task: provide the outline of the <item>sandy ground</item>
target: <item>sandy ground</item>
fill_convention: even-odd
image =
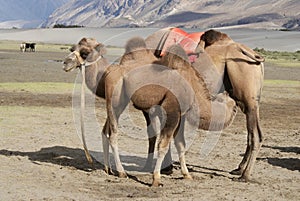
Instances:
[[[54,61],[63,59],[67,53],[44,52],[24,53],[13,51],[0,50],[0,162],[0,200],[299,200],[300,194],[300,126],[300,115],[299,104],[300,98],[299,67],[289,68],[276,67],[266,63],[265,69],[266,79],[289,80],[294,81],[266,81],[261,104],[261,125],[266,138],[255,165],[252,183],[242,183],[231,180],[236,177],[228,173],[239,165],[246,147],[246,134],[245,117],[240,111],[232,125],[223,132],[212,152],[205,158],[200,158],[199,154],[200,146],[204,139],[201,131],[190,147],[186,157],[189,169],[194,179],[190,180],[183,180],[178,165],[175,160],[175,169],[172,175],[163,175],[162,180],[164,186],[160,188],[151,188],[152,174],[146,172],[128,171],[129,178],[123,179],[110,175],[106,175],[101,164],[97,163],[93,169],[87,164],[80,140],[76,133],[72,113],[72,88],[77,72],[67,73],[63,72],[61,64]],[[121,156],[128,170],[136,170],[141,169],[145,161],[145,157]],[[43,83],[52,83],[55,89],[46,92],[41,89],[31,90],[26,83]],[[132,143],[126,135],[121,142],[146,154],[147,143],[144,139],[141,146]],[[69,83],[68,87],[58,90],[60,83]],[[103,102],[99,101],[100,111],[104,112]],[[144,124],[143,119],[139,118],[136,123]],[[12,84],[19,87],[10,87]]]

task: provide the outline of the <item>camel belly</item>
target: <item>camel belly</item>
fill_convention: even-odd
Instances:
[[[164,99],[164,97],[167,91],[165,88],[157,85],[146,85],[148,86],[144,86],[136,90],[130,98],[136,108],[144,110],[148,110],[149,109],[153,106],[156,105],[160,105],[161,103]]]
[[[137,108],[145,109],[149,108],[154,105],[160,105],[164,99],[166,95],[173,94],[175,98],[179,104],[182,111],[187,111],[190,107],[194,100],[194,93],[192,86],[185,80],[183,76],[179,74],[177,70],[171,70],[170,68],[159,65],[149,65],[144,67],[140,67],[132,70],[125,75],[124,82],[124,88],[127,97],[132,100],[132,101]]]

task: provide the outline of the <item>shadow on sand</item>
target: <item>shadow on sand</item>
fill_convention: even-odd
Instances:
[[[39,162],[44,162],[66,167],[69,167],[89,172],[95,170],[104,169],[104,165],[94,159],[93,165],[89,164],[86,159],[84,151],[82,149],[65,147],[63,146],[55,146],[43,148],[38,151],[32,152],[26,152],[6,150],[4,149],[0,150],[0,155],[7,156],[7,157],[14,156],[28,157],[29,160],[36,164],[40,165]],[[135,171],[142,172],[142,168],[144,167],[145,159],[140,157],[130,156],[121,156],[121,160],[124,164],[123,165],[126,171]],[[128,178],[145,185],[152,185],[139,180],[136,176],[135,176],[128,174]],[[96,155],[103,155],[103,153],[97,152]],[[109,157],[112,158],[112,156]]]
[[[78,148],[72,148],[61,146],[54,146],[52,147],[46,147],[34,152],[26,152],[7,150],[4,149],[0,150],[0,155],[7,156],[7,157],[14,156],[28,157],[29,160],[36,164],[42,165],[39,162],[55,164],[60,166],[69,167],[89,172],[95,170],[99,170],[104,169],[104,165],[95,160],[93,165],[89,164],[86,159],[85,154],[83,150]],[[132,171],[144,173],[146,172],[142,170],[145,164],[146,158],[134,156],[128,156],[120,155],[123,167],[127,171]],[[191,165],[187,164],[189,171],[208,175],[213,176],[222,177],[226,177],[232,180],[232,177],[228,176],[226,171],[218,169],[214,169],[195,165]],[[128,176],[131,179],[137,182],[141,183],[145,185],[151,185],[141,181],[134,175],[129,173]],[[178,162],[173,163],[175,169],[180,169],[180,166]],[[97,155],[102,157],[103,153],[102,152],[98,152],[91,155]],[[113,157],[111,154],[110,158],[112,161]],[[155,159],[153,163],[156,163]]]
[[[71,148],[60,146],[56,146],[52,147],[49,147],[40,149],[39,151],[31,152],[12,151],[8,150],[0,150],[0,155],[8,156],[19,156],[26,157],[34,163],[41,162],[51,163],[57,165],[69,167],[73,167],[80,170],[89,171],[94,168],[103,168],[103,167],[104,166],[99,163],[94,164],[93,168],[90,164],[89,165],[85,157],[84,151],[81,149]]]
[[[258,158],[258,160],[267,160],[268,163],[274,166],[276,166],[288,169],[289,170],[296,171],[300,171],[300,160],[297,156],[297,158],[293,158],[289,157],[290,158],[284,157],[286,158],[272,157],[269,157],[265,158]],[[278,150],[281,152],[290,153],[300,154],[300,147],[285,147],[273,146],[263,145],[263,148],[266,148]]]
[[[72,148],[61,146],[55,146],[43,148],[38,151],[30,152],[26,152],[6,150],[0,150],[0,155],[7,156],[17,156],[28,157],[28,159],[34,163],[43,162],[54,164],[62,166],[71,167],[81,170],[86,171],[90,171],[94,169],[104,169],[104,165],[94,159],[94,165],[90,165],[87,161],[83,150],[78,148]],[[120,156],[125,170],[132,171],[140,171],[144,166],[145,162],[145,158],[138,157],[134,156]],[[101,151],[96,153],[92,153],[92,155],[102,156],[103,154]],[[113,159],[113,157],[111,154],[110,158]]]

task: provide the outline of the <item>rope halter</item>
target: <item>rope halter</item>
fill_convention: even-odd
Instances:
[[[81,69],[83,65],[84,66],[86,67],[94,64],[98,62],[102,57],[102,55],[99,55],[95,61],[90,62],[85,60],[81,57],[79,52],[77,51],[72,52],[74,53],[77,59],[80,64]]]

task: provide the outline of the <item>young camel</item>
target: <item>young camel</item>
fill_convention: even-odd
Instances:
[[[134,106],[145,113],[153,113],[158,105],[165,115],[165,124],[161,131],[158,147],[158,156],[153,175],[152,187],[161,185],[160,176],[160,171],[163,159],[167,152],[172,137],[175,137],[175,145],[178,152],[182,173],[185,178],[191,178],[185,163],[185,144],[183,130],[185,119],[199,128],[207,130],[213,128],[216,130],[220,130],[229,125],[232,121],[236,113],[236,106],[234,100],[230,98],[227,94],[219,94],[217,98],[212,99],[201,76],[192,68],[187,60],[181,57],[186,54],[180,46],[176,45],[170,48],[168,52],[162,59],[137,68],[131,68],[132,63],[121,65],[106,75],[105,80],[105,87],[107,107],[108,123],[103,133],[107,136],[113,152],[117,170],[120,176],[127,176],[119,158],[118,145],[118,136],[117,123],[120,115],[131,100]],[[108,156],[108,144],[104,154]],[[118,79],[118,85],[109,83],[115,83]],[[107,143],[107,141],[102,142]]]
[[[68,72],[73,70],[76,68],[81,68],[81,65],[85,65],[85,78],[87,87],[97,96],[105,99],[105,79],[106,75],[120,67],[120,65],[110,65],[106,58],[103,56],[106,52],[104,45],[91,38],[82,38],[77,45],[74,45],[71,49],[71,53],[65,58],[63,66],[64,71]],[[158,59],[148,50],[147,50],[143,39],[141,40],[131,39],[133,40],[128,41],[125,52],[120,61],[120,64],[129,66],[131,67],[126,69],[128,70],[151,63]],[[148,126],[147,131],[149,139],[149,147],[154,147],[156,136],[156,132],[153,127],[154,123],[154,119],[150,122],[150,117],[147,112],[143,112]],[[148,161],[152,161],[153,154],[148,154],[148,158],[144,170],[148,170],[151,165],[149,165]],[[105,157],[105,170],[108,174],[111,172],[107,157]],[[110,85],[113,86],[118,82],[117,78],[115,82],[111,82]],[[107,141],[107,137],[102,134],[103,141]],[[102,147],[104,150],[109,149],[106,147]],[[105,131],[107,123],[105,123],[104,129]],[[107,146],[107,143],[103,145]]]

